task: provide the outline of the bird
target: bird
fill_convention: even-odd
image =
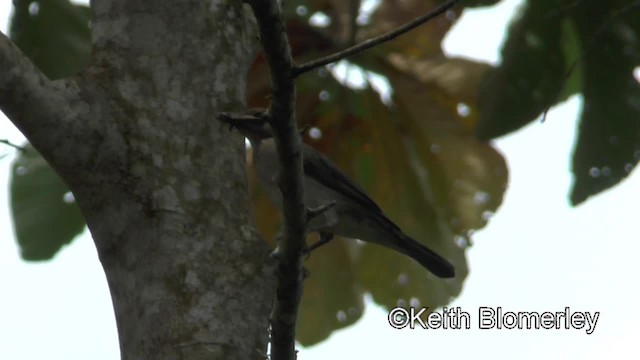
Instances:
[[[308,209],[323,208],[309,219],[307,226],[309,231],[318,232],[321,240],[310,247],[309,251],[329,242],[336,235],[380,245],[404,254],[414,260],[439,278],[455,278],[455,268],[450,262],[426,246],[407,235],[391,220],[387,217],[379,206],[366,193],[362,188],[351,180],[343,171],[321,152],[310,146],[302,143],[304,203]],[[236,129],[249,140],[253,153],[253,164],[260,183],[276,206],[282,209],[282,195],[278,184],[279,164],[276,146],[266,114],[259,110],[252,109],[240,115],[228,113],[218,113],[218,119]]]

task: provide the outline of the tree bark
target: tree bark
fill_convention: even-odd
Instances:
[[[50,82],[4,36],[0,37],[0,107],[67,182],[84,214],[108,280],[116,315],[122,359],[241,359],[264,358],[268,336],[268,318],[274,290],[273,265],[268,256],[269,249],[254,229],[247,188],[244,141],[238,133],[229,133],[214,117],[217,112],[243,109],[246,74],[258,44],[252,16],[244,9],[241,1],[210,1],[92,0],[92,60],[87,69],[74,78]]]

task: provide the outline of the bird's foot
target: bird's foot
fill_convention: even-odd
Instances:
[[[276,247],[269,255],[270,258],[276,260],[277,262],[280,258],[282,253],[279,246],[276,246]]]
[[[307,246],[304,250],[304,252],[307,260],[311,253],[311,252],[326,244],[330,242],[334,237],[333,233],[327,232],[321,232],[323,231],[319,232],[320,238],[320,240],[309,246]]]

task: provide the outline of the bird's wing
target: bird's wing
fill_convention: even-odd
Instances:
[[[321,183],[351,199],[355,202],[372,211],[382,214],[382,210],[360,187],[347,177],[337,165],[333,164],[328,158],[318,151],[307,145],[303,145],[303,163],[304,173]]]

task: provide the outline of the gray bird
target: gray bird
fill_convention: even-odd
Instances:
[[[410,257],[437,276],[443,278],[455,277],[455,270],[452,264],[436,253],[407,235],[383,213],[379,206],[356,184],[349,179],[344,173],[323,154],[311,147],[303,144],[304,202],[307,208],[329,207],[310,220],[308,226],[310,231],[318,231],[321,236],[320,242],[310,248],[315,248],[329,241],[335,235],[378,244],[397,251]],[[218,118],[236,128],[250,141],[253,151],[253,164],[261,184],[277,207],[282,208],[282,195],[278,186],[279,163],[276,148],[269,125],[265,120],[260,121],[260,115],[234,115],[226,113],[219,113]]]

